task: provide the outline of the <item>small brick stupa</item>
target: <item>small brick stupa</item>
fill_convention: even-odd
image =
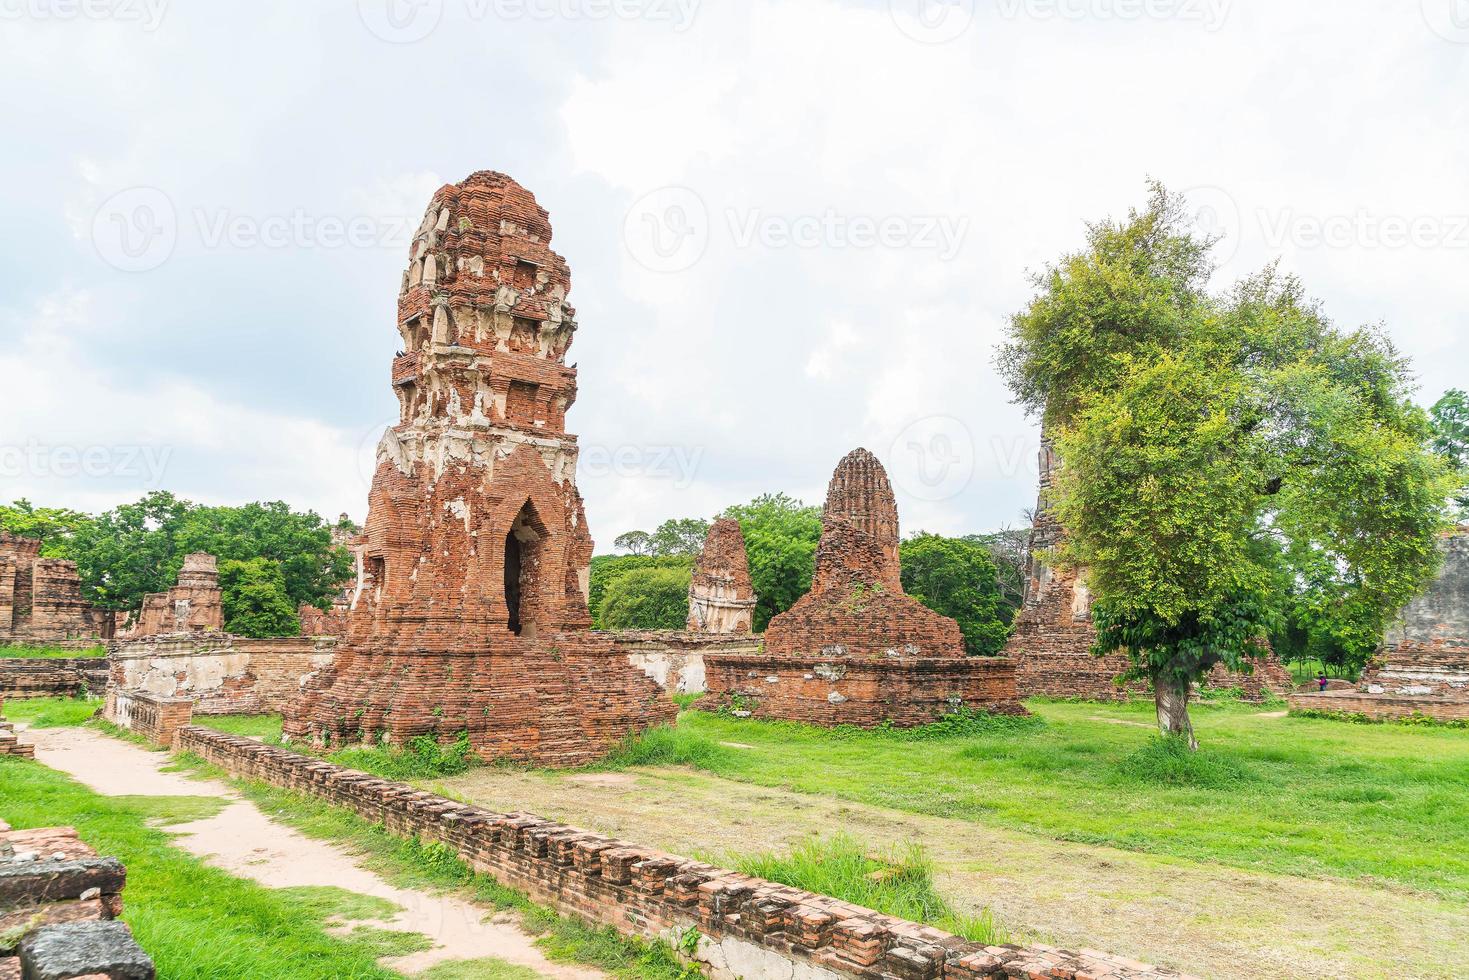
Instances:
[[[398,324],[405,348],[391,369],[402,417],[379,444],[363,545],[364,578],[333,670],[323,673],[288,715],[285,733],[321,744],[381,739],[396,743],[427,733],[447,740],[466,730],[478,755],[561,766],[598,758],[626,735],[675,716],[672,702],[606,640],[591,634],[587,597],[592,543],[575,479],[577,440],[565,432],[565,414],[576,398],[576,371],[564,361],[578,323],[566,299],[571,277],[565,259],[551,250],[549,217],[529,192],[501,173],[481,172],[435,193],[413,245],[400,292]]]
[[[791,609],[771,619],[762,654],[709,654],[705,659],[708,688],[716,701],[738,713],[832,725],[924,724],[960,708],[1021,713],[1015,690],[1013,664],[1006,658],[966,658],[960,625],[903,593],[900,574],[898,517],[894,494],[882,465],[869,451],[859,448],[840,461],[828,490],[812,588]]]
[[[743,532],[737,520],[723,517],[715,522],[708,533],[700,556],[693,569],[689,594],[689,613],[687,628],[690,632],[706,634],[747,634],[751,632],[756,598],[751,581]]]

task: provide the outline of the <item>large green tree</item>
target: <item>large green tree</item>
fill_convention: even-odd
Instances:
[[[84,596],[95,605],[108,610],[126,611],[138,608],[145,593],[165,591],[174,584],[183,553],[178,550],[176,540],[178,529],[191,504],[165,491],[154,491],[135,503],[121,505],[100,515],[93,521],[79,528],[68,548],[68,556],[77,562]]]
[[[810,589],[814,571],[815,553],[821,530],[821,508],[807,505],[782,493],[761,495],[749,503],[730,507],[720,516],[738,519],[745,539],[752,584],[758,598],[752,625],[756,632],[762,632],[774,616],[788,609]]]
[[[1318,556],[1336,569],[1367,632],[1379,633],[1389,618],[1431,578],[1437,562],[1436,536],[1444,523],[1450,468],[1426,447],[1431,434],[1426,413],[1412,404],[1408,364],[1377,330],[1337,330],[1294,279],[1269,268],[1220,296],[1209,292],[1211,240],[1190,233],[1184,202],[1155,184],[1148,208],[1125,219],[1088,226],[1087,246],[1036,275],[1036,298],[1012,319],[998,363],[1016,397],[1056,434],[1062,467],[1050,501],[1067,533],[1054,561],[1088,569],[1101,653],[1125,651],[1133,662],[1132,675],[1153,682],[1160,730],[1195,741],[1187,707],[1191,689],[1216,663],[1247,670],[1267,637],[1281,626],[1283,599],[1277,591],[1278,548]]]
[[[263,557],[256,557],[248,560],[227,559],[219,563],[219,573],[224,627],[228,632],[247,637],[270,637],[295,636],[301,632],[296,606],[289,597],[284,575],[279,562]]]
[[[265,558],[278,566],[293,610],[303,602],[325,609],[353,570],[350,552],[333,545],[331,527],[313,512],[295,512],[283,501],[249,503],[241,506],[192,507],[184,515],[174,536],[179,565],[184,554],[203,551],[215,555],[220,561]]]
[[[902,586],[906,592],[929,608],[958,621],[965,640],[966,652],[972,656],[993,656],[1002,650],[1008,637],[1011,612],[1000,591],[995,566],[985,545],[966,538],[950,538],[923,533],[903,541],[900,546]]]
[[[662,556],[642,554],[598,555],[591,559],[588,603],[593,620],[593,627],[597,629],[608,629],[619,628],[605,624],[601,618],[604,600],[612,585],[626,575],[657,569],[669,569],[681,573],[684,577],[686,594],[694,560],[692,556],[684,555]],[[684,628],[687,615],[687,597],[685,593],[685,611],[676,628]]]

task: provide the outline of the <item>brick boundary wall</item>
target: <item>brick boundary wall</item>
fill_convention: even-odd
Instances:
[[[232,773],[343,806],[396,834],[444,844],[473,868],[558,910],[615,928],[626,934],[677,940],[698,929],[698,957],[716,978],[795,975],[811,980],[906,980],[1032,978],[1094,978],[1098,980],[1158,980],[1181,977],[1175,972],[1089,950],[1073,952],[1042,946],[984,946],[927,926],[887,916],[854,905],[523,814],[499,814],[256,741],[190,725],[178,730],[174,745]]]
[[[71,697],[83,692],[101,694],[106,687],[107,660],[99,657],[87,658],[0,658],[0,697],[17,699],[33,697]]]
[[[1399,720],[1416,715],[1426,716],[1441,721],[1469,721],[1469,701],[1454,701],[1438,697],[1389,694],[1371,694],[1354,690],[1345,691],[1301,692],[1289,695],[1288,702],[1290,709],[1360,714],[1377,721]]]
[[[759,718],[783,719],[828,726],[847,724],[870,727],[886,722],[901,727],[924,726],[961,707],[998,713],[1023,714],[1025,709],[1014,698],[1014,660],[1001,657],[963,657],[876,659],[864,657],[806,657],[760,653],[751,655],[709,654],[704,659],[711,705]]]
[[[141,692],[131,693],[109,690],[102,715],[106,720],[140,734],[156,745],[166,748],[174,748],[180,731],[191,723],[195,705],[190,699],[160,697]]]

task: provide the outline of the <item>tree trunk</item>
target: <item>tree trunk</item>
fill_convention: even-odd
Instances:
[[[1158,725],[1162,735],[1186,737],[1191,750],[1197,750],[1198,746],[1188,712],[1188,702],[1191,692],[1191,685],[1174,677],[1163,678],[1155,675],[1154,680],[1155,701]]]

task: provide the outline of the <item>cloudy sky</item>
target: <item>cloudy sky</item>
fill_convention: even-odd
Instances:
[[[506,171],[538,195],[572,268],[581,394],[568,425],[582,440],[581,484],[598,544],[670,516],[702,516],[774,489],[818,501],[836,459],[858,444],[879,453],[895,477],[905,529],[960,533],[1011,524],[1033,500],[1037,430],[1009,400],[991,363],[1006,317],[1029,297],[1028,272],[1081,243],[1085,223],[1142,203],[1150,175],[1191,196],[1201,228],[1222,231],[1220,285],[1278,257],[1344,326],[1380,321],[1415,362],[1426,403],[1469,373],[1469,0],[715,0],[0,0],[0,208],[6,239],[0,274],[0,496],[97,511],[159,486],[204,503],[280,499],[327,514],[364,517],[372,447],[397,410],[389,386],[397,287],[409,237],[434,189],[480,168]]]

